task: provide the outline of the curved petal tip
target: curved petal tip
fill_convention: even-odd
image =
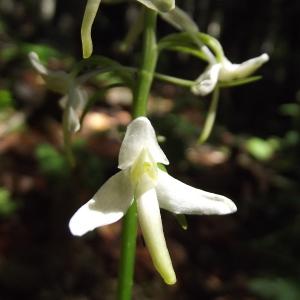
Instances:
[[[103,213],[92,208],[95,204],[95,200],[92,199],[80,208],[76,212],[71,219],[69,223],[69,227],[72,234],[76,236],[81,236],[85,234],[90,231],[94,230],[95,228],[113,223],[117,221],[123,217],[124,213],[120,211],[115,212]]]
[[[198,189],[192,187],[179,181],[163,171],[159,170],[158,175],[158,182],[156,189],[158,199],[160,207],[176,214],[185,214],[208,215],[216,214],[219,215],[234,213],[237,209],[236,205],[228,198],[221,195],[211,193]]]

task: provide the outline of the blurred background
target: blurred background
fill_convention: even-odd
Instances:
[[[177,5],[192,15],[202,31],[211,34],[220,40],[229,59],[238,63],[267,51],[272,59],[257,72],[263,76],[262,80],[248,85],[222,90],[216,125],[208,142],[199,148],[196,144],[211,97],[201,98],[192,95],[185,89],[155,81],[149,103],[149,117],[161,139],[163,148],[171,163],[168,169],[173,176],[196,187],[231,197],[238,207],[238,213],[228,216],[188,216],[188,230],[183,230],[171,214],[162,212],[165,234],[179,282],[174,286],[166,286],[155,271],[140,235],[138,239],[134,293],[134,299],[270,300],[300,300],[300,294],[300,185],[300,131],[300,64],[298,24],[300,13],[300,2],[277,0],[253,1],[177,0]],[[29,65],[28,51],[37,51],[45,64],[52,70],[70,70],[73,64],[81,58],[80,27],[85,1],[29,0],[0,0],[0,300],[28,299],[49,300],[114,300],[120,250],[120,234],[121,222],[98,229],[81,238],[72,237],[68,229],[68,221],[75,210],[89,199],[109,176],[117,172],[117,155],[126,125],[130,122],[131,92],[126,88],[113,88],[103,93],[101,81],[94,78],[84,86],[94,103],[84,120],[81,131],[73,137],[73,149],[77,162],[74,169],[70,168],[63,152],[61,121],[62,112],[58,102],[60,95],[47,91],[40,77]],[[120,52],[120,44],[140,6],[134,3],[102,4],[93,29],[95,53],[108,56],[126,65],[138,66],[140,41],[127,53]],[[193,80],[201,73],[205,65],[197,59],[172,52],[164,52],[159,60],[159,72]],[[157,33],[161,38],[174,30],[160,19]]]

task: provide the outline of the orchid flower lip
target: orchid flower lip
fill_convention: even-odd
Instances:
[[[209,64],[208,66],[205,70],[198,78],[193,86],[192,85],[191,91],[196,95],[198,95],[205,96],[213,91],[217,84],[219,76],[222,66],[220,63]]]

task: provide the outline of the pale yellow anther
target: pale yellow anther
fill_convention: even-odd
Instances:
[[[157,164],[153,159],[146,149],[143,149],[138,157],[132,166],[130,171],[131,179],[131,180],[133,184],[137,184],[142,177],[142,176],[147,175],[153,182],[154,184],[157,180],[157,176],[158,170]]]

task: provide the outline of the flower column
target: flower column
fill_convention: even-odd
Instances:
[[[138,79],[136,88],[134,92],[133,118],[146,115],[147,107],[147,102],[152,82],[157,60],[156,30],[157,12],[147,8],[145,9],[144,30],[143,55],[140,69],[138,75]],[[123,220],[121,254],[119,274],[117,298],[119,300],[127,300],[132,299],[132,290],[136,247],[137,225],[137,211],[136,202],[134,201]]]

